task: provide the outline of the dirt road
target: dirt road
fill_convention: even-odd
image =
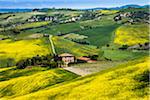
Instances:
[[[78,75],[83,76],[90,74],[92,73],[86,70],[83,70],[79,68],[69,67],[65,67],[67,68],[62,68],[69,71]]]

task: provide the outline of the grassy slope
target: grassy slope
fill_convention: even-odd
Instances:
[[[23,24],[19,26],[15,27],[19,29],[23,29],[34,28],[48,25],[50,22],[48,21],[44,21],[42,22],[35,22]]]
[[[62,69],[55,69],[51,70],[43,71],[44,68],[37,68],[39,69],[35,68],[40,71],[38,72],[34,69],[29,69],[21,70],[20,71],[16,73],[16,70],[10,72],[14,73],[19,74],[19,72],[23,74],[23,73],[27,75],[28,74],[28,70],[32,71],[29,73],[32,75],[26,76],[21,76],[21,74],[19,78],[14,78],[7,81],[4,81],[0,82],[0,98],[5,97],[9,98],[10,97],[12,98],[16,96],[19,96],[27,94],[38,91],[39,90],[44,89],[49,86],[51,86],[55,84],[62,83],[60,82],[68,81],[77,77],[78,77],[78,76],[74,74],[69,72]]]
[[[134,52],[130,51],[116,50],[111,50],[107,49],[109,50],[104,50],[104,55],[103,56],[114,61],[120,61],[131,60],[135,59],[148,55],[148,52],[144,51],[146,52]]]
[[[0,41],[0,48],[3,48],[1,49],[0,50],[0,62],[1,60],[0,66],[2,67],[7,66],[8,59],[10,59],[10,58],[15,62],[16,62],[23,59],[32,57],[38,55],[45,55],[51,53],[51,48],[49,44],[48,39],[44,38],[41,38],[37,39],[21,40],[17,41],[7,40]],[[81,45],[66,39],[59,37],[54,37],[54,39],[53,39],[57,53],[60,54],[66,52],[71,53],[77,56],[81,56],[92,55],[97,54],[99,50],[94,46],[86,45]],[[66,46],[67,45],[69,46]]]
[[[46,13],[38,12],[28,12],[24,13],[25,12],[21,13],[17,13],[9,14],[11,13],[5,14],[0,15],[0,24],[4,25],[2,24],[6,25],[4,24],[8,24],[13,23],[11,24],[23,22],[27,20],[29,18],[34,15],[43,15]],[[6,21],[5,17],[6,18],[9,16],[11,15],[11,17],[9,17]],[[14,16],[13,17],[13,15],[14,15]]]
[[[122,12],[135,12],[140,11],[144,11],[148,12],[149,10],[149,8],[126,8],[128,9],[123,9],[119,11]]]
[[[66,16],[72,16],[70,17],[74,16],[77,16],[85,12],[83,11],[72,11],[62,10],[56,11],[57,10],[53,11],[48,11],[47,14],[51,16],[55,15],[56,14],[64,14]]]
[[[10,67],[8,68],[1,68],[0,71],[0,82],[8,80],[15,78],[24,76],[28,76],[36,73],[48,70],[48,68],[33,67],[31,71],[31,69],[27,69],[21,70],[23,69],[19,70],[21,69],[16,69],[16,67]]]
[[[38,33],[45,33],[50,34],[57,35],[61,33],[71,33],[75,31],[76,31],[75,33],[83,35],[88,36],[88,39],[87,40],[91,42],[92,45],[101,46],[105,45],[106,44],[112,40],[112,37],[114,33],[113,33],[118,26],[120,26],[120,25],[114,22],[113,19],[113,17],[117,14],[113,14],[104,16],[99,20],[93,20],[81,21],[74,23],[69,23],[57,25],[48,26],[40,28],[39,28],[28,30],[27,31],[31,33],[31,32]],[[90,26],[95,28],[90,29],[86,30],[81,28],[85,27],[86,26]]]
[[[74,31],[81,29],[79,23],[67,23],[67,24],[53,25],[51,26],[49,25],[45,27],[33,29],[31,30],[26,30],[29,32],[40,33],[44,33],[48,34],[57,35],[61,33],[66,33]]]
[[[47,90],[40,91],[26,95],[16,98],[13,99],[16,100],[42,100],[49,100],[47,99],[56,100],[81,100],[86,100],[91,99],[89,100],[94,100],[98,99],[98,98],[107,100],[114,99],[124,99],[122,100],[129,99],[146,99],[148,100],[148,82],[147,84],[148,77],[145,75],[148,75],[147,70],[148,72],[148,59],[141,59],[143,60],[139,60],[135,61],[119,66],[118,67],[103,71],[99,73],[79,79],[69,83],[63,85],[59,85],[56,87],[51,88]],[[144,75],[146,76],[141,76]]]
[[[113,19],[114,15],[109,15],[107,16],[103,16],[101,20],[93,20],[83,21],[75,23],[71,23],[63,24],[59,25],[49,26],[48,30],[43,29],[43,31],[38,31],[40,32],[49,33],[55,35],[57,35],[59,33],[66,33],[78,30],[80,30],[80,31],[75,32],[75,33],[83,35],[88,36],[88,39],[86,40],[91,41],[89,42],[93,45],[100,46],[102,46],[106,44],[111,41],[113,34],[113,33],[115,30],[119,25],[114,22]],[[94,28],[86,30],[81,30],[82,29],[80,28],[85,26],[89,26],[94,27]]]
[[[81,25],[84,26],[90,26],[95,27],[91,29],[78,32],[76,33],[83,35],[88,36],[88,39],[86,40],[91,41],[89,42],[93,45],[100,46],[100,47],[105,45],[111,42],[112,40],[113,35],[114,37],[114,32],[116,29],[116,28],[120,26],[120,25],[116,23],[113,20],[113,16],[114,18],[115,14],[111,15],[109,15],[103,16],[100,20],[96,20],[81,22]]]
[[[113,32],[117,26],[118,25],[112,25],[114,26],[110,25],[111,26],[104,26],[91,29],[79,32],[77,33],[83,35],[88,36],[87,40],[91,43],[89,44],[95,45],[99,47],[100,45],[100,47],[105,45],[109,43],[110,41],[111,43],[111,40]]]
[[[126,44],[129,45],[134,45],[140,43],[142,44],[149,41],[149,29],[148,25],[144,24],[139,24],[137,25],[124,25],[120,27],[116,30],[116,35],[114,41],[114,43],[122,45]]]
[[[76,43],[69,40],[67,40],[61,37],[60,38],[58,37],[53,37],[53,39],[52,39],[54,43],[56,51],[58,54],[65,53],[63,52],[71,53],[77,56],[84,56],[97,54],[99,50],[98,49],[97,50],[95,46],[85,45],[81,45]]]

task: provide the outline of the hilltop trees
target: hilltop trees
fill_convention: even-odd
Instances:
[[[18,69],[23,69],[27,67],[28,66],[38,66],[39,65],[44,67],[49,66],[51,68],[56,68],[57,66],[57,62],[55,61],[53,61],[53,56],[51,55],[41,56],[37,55],[37,56],[30,58],[28,58],[24,60],[19,61],[16,65]]]

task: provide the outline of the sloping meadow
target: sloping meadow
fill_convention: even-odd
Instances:
[[[56,84],[71,80],[78,77],[78,75],[71,73],[62,69],[59,69],[47,70],[46,67],[44,72],[44,68],[40,68],[40,67],[38,68],[20,70],[20,73],[21,74],[22,71],[22,75],[17,75],[19,76],[17,77],[15,77],[5,81],[1,81],[0,84],[0,98],[14,98],[14,97],[23,95],[38,91],[39,90],[41,90]],[[15,69],[12,69],[11,73],[15,72],[13,73],[19,74],[19,73],[16,73]],[[28,71],[31,71],[29,75],[28,72]],[[24,70],[25,70],[27,71],[25,72]],[[6,76],[5,78],[7,78]]]
[[[40,91],[30,94],[15,98],[12,99],[17,100],[50,100],[88,100],[88,99],[92,100],[103,99],[107,100],[114,99],[142,99],[148,100],[148,83],[149,85],[148,76],[149,72],[148,67],[149,63],[148,58],[145,58],[138,60],[126,63],[127,64],[123,64],[117,67],[106,70],[93,75],[87,76],[85,77],[69,83],[67,83],[63,85],[58,85],[57,87],[51,88],[47,90]]]

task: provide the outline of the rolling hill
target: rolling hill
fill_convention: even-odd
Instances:
[[[149,43],[149,28],[148,21],[144,21],[144,19],[149,17],[142,17],[140,15],[144,16],[148,16],[148,9],[135,5],[128,5],[123,7],[117,7],[113,9],[94,10],[90,11],[84,10],[62,9],[50,9],[46,8],[38,11],[32,12],[5,13],[0,15],[0,100],[71,100],[131,100],[148,100],[149,85],[148,78],[149,71],[148,68],[149,63],[148,50],[126,50],[119,49],[125,45],[132,46],[138,44],[144,44],[145,42]],[[93,63],[77,63],[71,64],[70,68],[84,70],[91,73],[90,75],[84,76],[77,75],[62,68],[58,68],[62,60],[53,61],[57,59],[49,54],[56,50],[56,54],[69,53],[75,56],[76,58],[81,57],[85,59],[87,58],[83,56],[89,56]],[[134,23],[130,23],[129,15],[136,18],[141,17],[140,21],[136,20]],[[116,16],[124,16],[121,21],[115,20]],[[133,16],[131,15],[136,12],[139,16]],[[38,19],[40,20],[33,21],[33,17]],[[78,19],[75,21],[69,21],[76,18]],[[16,66],[17,61],[21,65]],[[48,22],[44,18],[49,19]],[[34,22],[27,22],[31,20]],[[51,64],[54,63],[55,67]],[[25,69],[18,69],[23,68]]]
[[[133,45],[140,44],[138,43],[144,44],[144,43],[149,41],[149,26],[145,24],[139,24],[135,25],[124,25],[120,27],[116,30],[115,35],[114,43],[122,45],[130,45],[128,46]]]
[[[64,84],[57,85],[53,87],[46,90],[42,90],[37,92],[22,96],[15,98],[12,99],[17,100],[31,100],[35,99],[39,100],[41,99],[46,100],[50,99],[57,100],[73,100],[79,100],[77,99],[85,100],[89,99],[94,100],[98,98],[103,99],[109,100],[110,99],[143,99],[148,100],[148,73],[149,73],[148,69],[148,65],[149,63],[148,58],[145,58],[138,60],[126,63],[127,64],[120,65],[117,67],[112,68],[92,75],[80,78]]]
[[[40,90],[44,89],[51,86],[62,82],[71,80],[79,76],[72,73],[66,71],[62,69],[45,70],[45,71],[41,69],[45,69],[38,67],[40,68],[26,69],[26,72],[22,70],[23,71],[20,71],[25,76],[21,76],[16,78],[15,77],[7,81],[1,81],[0,84],[0,98],[1,98],[5,97],[10,98],[27,94]],[[15,74],[16,71],[14,70],[16,69],[11,69],[13,70],[10,72]],[[29,76],[28,71],[33,71],[32,74],[30,74]],[[39,72],[36,72],[36,70],[38,71],[39,69]],[[24,74],[28,74],[28,76],[27,76]],[[4,71],[0,72],[3,73],[3,72]],[[7,72],[8,71],[4,72],[7,73]],[[16,73],[16,74],[20,74],[18,73]]]
[[[14,63],[18,61],[23,59],[30,58],[37,55],[46,55],[50,53],[51,52],[49,48],[49,44],[48,46],[45,42],[45,39],[39,39],[23,40],[15,41],[8,39],[7,40],[1,41],[0,42],[0,67],[4,67],[7,66],[8,62],[12,63],[10,62],[12,61]]]

